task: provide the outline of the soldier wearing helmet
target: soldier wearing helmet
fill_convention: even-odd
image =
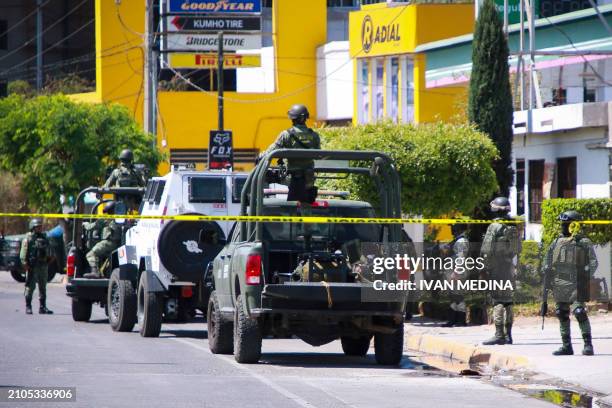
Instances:
[[[562,345],[553,355],[573,355],[570,327],[570,310],[578,322],[584,342],[583,355],[594,355],[591,333],[591,328],[585,304],[589,299],[589,287],[591,277],[595,274],[598,264],[592,242],[586,237],[577,231],[573,231],[572,224],[583,219],[577,211],[564,211],[558,218],[561,223],[561,235],[552,242],[546,253],[543,268],[546,288],[552,290],[556,305],[555,312],[559,320]]]
[[[510,214],[511,206],[507,197],[496,197],[490,204],[491,211],[497,215],[493,222],[488,227],[481,246],[481,254],[489,279],[498,281],[503,285],[510,280],[513,289],[515,286],[516,268],[521,246],[517,226],[510,223],[498,222],[511,220]],[[484,342],[485,345],[495,345],[512,344],[513,306],[513,290],[495,290],[490,293],[494,305],[493,310],[493,315],[495,327],[495,335],[490,339]]]
[[[113,170],[111,174],[104,184],[104,188],[121,187],[142,187],[146,184],[143,175],[138,172],[134,167],[133,162],[134,157],[132,151],[129,149],[124,149],[119,156],[120,164],[117,168]]]
[[[288,116],[292,121],[293,126],[280,134],[277,139],[263,154],[280,149],[320,149],[320,136],[314,131],[306,126],[306,122],[309,117],[308,109],[303,105],[292,105],[288,112]],[[312,202],[316,197],[316,190],[314,190],[314,164],[313,160],[307,159],[290,159],[287,164],[287,169],[288,173],[291,177],[290,182],[290,197],[287,199],[291,201]]]
[[[90,272],[84,275],[85,278],[94,279],[104,278],[103,274],[100,270],[100,262],[108,259],[112,252],[121,245],[121,227],[114,219],[107,222],[106,226],[103,228],[101,240],[86,254],[86,258],[90,266]],[[111,201],[105,205],[103,210],[104,214],[115,214],[115,202]]]
[[[22,243],[20,254],[20,258],[26,272],[25,296],[26,306],[26,314],[32,314],[32,308],[31,304],[34,291],[38,283],[39,297],[39,314],[52,314],[53,312],[46,307],[46,286],[48,277],[49,247],[49,242],[47,236],[42,231],[42,220],[38,219],[32,219],[29,224],[30,231],[24,239]]]

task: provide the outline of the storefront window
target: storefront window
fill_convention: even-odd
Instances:
[[[399,121],[399,57],[392,57],[390,60],[390,72],[388,73],[388,77],[389,81],[388,88],[390,96],[388,103],[388,114],[391,119],[395,122]]]
[[[402,121],[405,123],[409,123],[414,122],[414,92],[413,61],[408,58],[404,58],[402,66],[403,70],[402,75],[403,81],[402,95],[403,93],[403,104]]]
[[[359,106],[358,114],[359,123],[367,123],[369,120],[369,106],[370,102],[369,87],[369,59],[358,59],[359,79]]]
[[[375,73],[376,77],[375,79],[373,107],[374,107],[373,114],[375,120],[381,120],[384,116],[384,59],[375,59]]]

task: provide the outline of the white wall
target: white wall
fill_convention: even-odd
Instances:
[[[274,51],[274,47],[266,47],[256,50],[243,50],[238,53],[243,54],[261,54],[261,67],[255,68],[243,68],[237,69],[237,92],[242,93],[273,93],[275,90],[275,74]]]
[[[332,42],[318,48],[317,51],[317,77],[320,81],[317,86],[317,120],[344,120],[351,119],[353,115],[353,63],[350,59],[349,54],[349,45],[347,40],[340,42]]]

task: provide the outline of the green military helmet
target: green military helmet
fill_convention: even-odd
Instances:
[[[42,220],[38,218],[33,218],[29,223],[29,229],[30,231],[34,229],[36,227],[42,226],[43,225]]]
[[[288,112],[288,117],[292,120],[305,122],[309,117],[309,112],[306,106],[300,104],[296,104],[291,107]]]
[[[106,214],[114,214],[115,209],[116,205],[115,201],[111,201],[107,203],[106,203],[103,209],[103,213]]]
[[[580,213],[574,210],[570,210],[562,213],[558,216],[558,219],[562,222],[567,222],[582,221],[582,217]]]
[[[122,162],[132,162],[134,158],[133,152],[129,149],[126,149],[122,150],[118,158]]]
[[[510,212],[511,208],[511,206],[510,202],[507,197],[500,196],[491,201],[490,204],[491,210],[494,212]]]

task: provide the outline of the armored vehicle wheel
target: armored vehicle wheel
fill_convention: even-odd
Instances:
[[[207,319],[208,336],[209,348],[213,354],[232,354],[234,345],[233,344],[233,325],[231,321],[225,321],[222,316],[220,310],[216,293],[213,291],[208,302]]]
[[[257,319],[252,319],[245,313],[243,305],[243,295],[239,295],[236,300],[234,324],[234,354],[235,360],[239,363],[257,363],[261,356],[262,336]]]
[[[350,356],[358,356],[362,357],[366,355],[370,346],[371,336],[367,335],[368,336],[357,337],[359,338],[346,337],[342,337],[341,340],[342,348],[345,355]]]
[[[137,302],[137,314],[139,327],[139,331],[142,337],[158,337],[161,331],[162,319],[162,299],[158,293],[148,291],[149,285],[146,273],[142,273],[138,289]]]
[[[25,272],[24,272],[17,270],[13,270],[9,272],[11,273],[11,275],[15,281],[23,283],[26,279]]]
[[[375,356],[377,363],[381,365],[398,365],[402,358],[403,352],[404,330],[403,324],[398,326],[396,331],[390,334],[382,333],[378,333],[374,335]]]
[[[74,321],[79,322],[84,322],[89,321],[91,316],[92,310],[92,302],[87,300],[76,298],[72,298],[72,316]]]
[[[137,298],[133,283],[128,280],[123,280],[119,279],[119,269],[115,269],[112,273],[109,282],[108,297],[106,309],[108,313],[109,321],[111,327],[113,331],[124,332],[128,332],[132,330],[137,320]]]

